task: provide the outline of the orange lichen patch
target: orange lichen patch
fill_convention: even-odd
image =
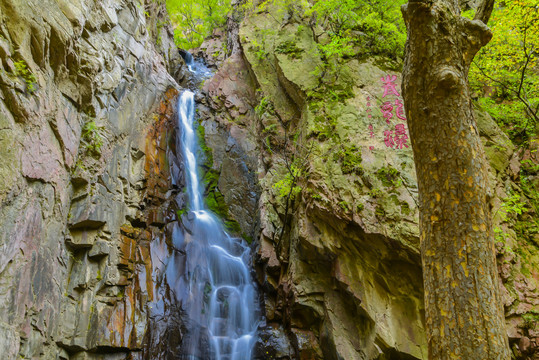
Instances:
[[[119,251],[120,249],[119,257],[119,261],[118,266],[127,269],[131,274],[134,270],[134,266],[136,249],[136,242],[135,240],[124,235],[121,235],[120,238]]]
[[[146,151],[145,165],[145,169],[147,176],[147,187],[145,196],[153,206],[162,203],[169,188],[170,176],[169,165],[167,159],[167,150],[169,143],[173,146],[173,142],[169,141],[173,134],[175,119],[174,120],[175,112],[174,106],[178,93],[176,89],[171,88],[166,92],[164,100],[160,103],[156,112],[152,117],[154,120],[151,124],[147,132],[145,153]]]

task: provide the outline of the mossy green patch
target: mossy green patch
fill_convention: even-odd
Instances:
[[[355,145],[342,144],[340,149],[334,154],[334,161],[338,161],[341,163],[341,167],[343,174],[353,174],[359,175],[363,172],[363,168],[361,164],[362,160],[361,149]]]
[[[203,152],[204,158],[205,160],[201,167],[202,178],[205,188],[205,201],[207,208],[220,218],[223,220],[226,230],[231,233],[238,235],[242,232],[239,223],[230,217],[229,213],[229,209],[224,197],[219,190],[218,186],[220,171],[212,168],[213,164],[213,153],[212,149],[208,147],[205,141],[205,129],[200,123],[197,127],[197,134],[199,146]],[[180,210],[181,211],[187,211],[184,209]],[[178,216],[182,216],[179,212]]]
[[[524,321],[523,327],[530,330],[533,330],[538,328],[539,320],[539,313],[537,312],[529,312],[522,315],[522,318]]]
[[[379,169],[376,173],[377,178],[381,181],[384,186],[389,187],[396,187],[400,186],[402,182],[399,177],[400,173],[399,171],[394,168],[390,166],[386,167],[383,167]]]
[[[35,76],[29,69],[25,61],[23,60],[19,60],[21,61],[14,62],[15,70],[16,68],[15,75],[16,75],[20,77],[25,81],[26,85],[26,89],[29,93],[33,93],[36,89],[36,86],[37,80]]]
[[[200,123],[196,128],[198,143],[203,153],[205,158],[204,160],[205,160],[203,165],[207,167],[208,169],[212,167],[213,163],[213,153],[212,149],[208,147],[205,141],[205,128]]]
[[[282,43],[275,48],[275,52],[277,53],[289,55],[288,56],[293,59],[298,59],[302,57],[303,49],[299,48],[296,44],[296,41],[292,40],[289,40]]]

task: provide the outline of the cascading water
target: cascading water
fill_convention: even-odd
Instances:
[[[197,168],[197,157],[198,147],[194,125],[195,111],[194,93],[186,89],[181,95],[178,105],[178,124],[181,130],[181,139],[177,139],[177,149],[182,149],[186,182],[191,210],[187,216],[188,224],[181,248],[185,250],[185,260],[184,279],[178,285],[189,288],[179,292],[183,310],[188,318],[187,329],[182,341],[182,359],[205,359],[209,358],[217,360],[251,360],[260,316],[255,286],[248,267],[250,260],[250,249],[242,239],[232,238],[224,231],[221,221],[213,214],[205,208]],[[197,76],[206,76],[208,70],[200,64],[195,65],[191,63],[188,68]]]

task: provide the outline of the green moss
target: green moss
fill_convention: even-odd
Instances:
[[[200,123],[196,128],[197,137],[198,143],[200,147],[203,152],[205,159],[204,164],[202,164],[208,168],[208,169],[212,167],[213,163],[213,152],[211,148],[210,148],[206,145],[205,136],[205,128]]]
[[[220,217],[224,219],[228,216],[228,208],[221,193],[217,191],[213,191],[207,194],[206,200],[206,204],[208,208],[215,214]]]
[[[522,315],[522,318],[524,321],[523,327],[526,329],[532,330],[537,328],[537,324],[539,324],[539,313],[535,312],[529,312],[527,313]]]
[[[218,184],[220,173],[219,171],[212,168],[213,162],[213,154],[212,149],[207,146],[205,140],[205,128],[200,124],[197,128],[198,142],[200,147],[204,153],[205,161],[201,170],[203,174],[202,180],[205,186],[205,202],[208,209],[224,221],[224,225],[227,231],[236,234],[241,234],[241,229],[238,222],[230,218],[228,207],[223,196],[218,189]],[[183,209],[177,211],[179,217],[188,210],[187,209]]]
[[[402,202],[400,206],[401,208],[401,213],[404,215],[409,215],[411,212],[409,204],[405,202]]]
[[[183,209],[176,210],[177,218],[180,219],[181,219],[182,216],[188,212],[188,209],[187,208],[183,208]]]
[[[353,174],[359,175],[363,173],[363,168],[361,164],[362,160],[362,156],[360,148],[355,145],[346,145],[342,144],[340,150],[334,154],[334,161],[338,161],[341,163],[341,167],[343,174]]]
[[[382,194],[383,194],[381,190],[377,188],[374,188],[368,192],[369,196],[373,198],[378,198],[382,196]]]
[[[360,211],[364,210],[364,204],[361,203],[356,206],[356,211],[358,212],[362,212]]]
[[[376,173],[376,177],[381,181],[384,186],[389,187],[395,187],[395,188],[400,186],[402,182],[400,179],[400,172],[394,168],[390,166],[386,167],[388,168],[384,167],[380,168]]]
[[[29,93],[33,93],[36,89],[35,85],[36,87],[37,80],[34,74],[29,70],[25,61],[23,60],[19,60],[21,61],[14,62],[15,70],[16,68],[15,75],[16,75],[20,77],[24,80],[26,84],[26,88]]]
[[[375,215],[379,217],[383,217],[387,214],[386,213],[382,206],[378,205],[375,210]]]
[[[292,40],[289,40],[282,43],[276,47],[275,51],[276,53],[285,54],[289,57],[293,59],[298,59],[302,57],[301,53],[304,51],[301,48],[297,47],[296,42]]]
[[[231,233],[236,234],[241,234],[241,228],[239,224],[239,223],[234,220],[226,220],[224,223],[226,230]]]
[[[245,233],[242,233],[242,238],[246,240],[248,244],[252,244],[253,240],[253,238]]]
[[[338,203],[339,207],[345,212],[350,212],[351,210],[350,206],[347,201],[342,201]]]

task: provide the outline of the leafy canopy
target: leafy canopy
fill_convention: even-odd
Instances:
[[[404,4],[406,0],[369,0],[365,1],[345,0],[317,0],[304,12],[308,16],[312,16],[322,28],[326,30],[331,40],[322,50],[330,57],[335,54],[342,54],[346,55],[352,53],[352,46],[356,46],[364,50],[368,54],[382,54],[393,58],[402,57],[406,35],[406,31],[400,11],[400,5]]]
[[[539,100],[539,0],[506,0],[494,9],[489,25],[493,32],[493,38],[490,43],[479,52],[470,71],[470,84],[473,90],[480,95],[479,102],[494,118],[516,143],[525,144],[537,131]]]
[[[242,6],[246,10],[264,11],[271,4],[278,6],[282,9],[283,22],[289,18],[290,13],[295,13],[310,19],[309,24],[313,30],[321,51],[327,58],[360,55],[385,55],[394,59],[402,58],[406,36],[406,30],[399,7],[407,0],[303,0],[298,1],[286,0],[267,0],[263,1],[249,0]]]
[[[231,8],[231,0],[206,0],[202,1],[192,0],[167,0],[166,2],[168,11],[174,28],[174,38],[177,46],[186,50],[198,47],[202,43],[204,39],[210,35],[214,29],[222,25],[226,22],[227,15]]]

